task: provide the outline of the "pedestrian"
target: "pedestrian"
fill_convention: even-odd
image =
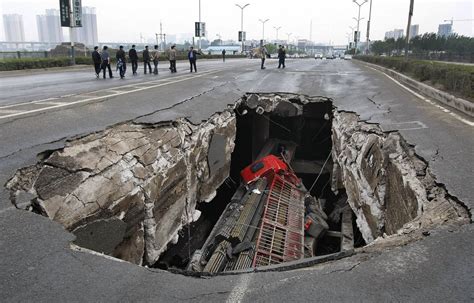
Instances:
[[[119,46],[119,52],[118,50],[116,54],[117,64],[117,70],[119,70],[120,78],[123,79],[125,78],[126,66],[126,55],[124,49],[123,51],[123,46]]]
[[[131,62],[132,66],[132,71],[133,75],[137,75],[138,63],[138,56],[137,52],[135,48],[137,46],[133,45],[132,44],[132,48],[129,51],[129,58]]]
[[[279,45],[278,54],[279,63],[278,68],[285,68],[285,64],[286,52],[283,45]]]
[[[157,75],[158,73],[158,68],[159,56],[158,45],[156,45],[155,44],[154,49],[151,53],[151,60],[152,60],[154,65],[153,74]]]
[[[106,79],[106,69],[108,69],[109,74],[109,78],[114,78],[112,72],[110,64],[111,62],[110,57],[107,46],[104,46],[102,51],[101,56],[102,61],[101,66],[103,73],[103,78]]]
[[[226,50],[224,49],[223,48],[222,53],[223,62],[225,62],[225,60]]]
[[[150,75],[152,71],[150,63],[150,54],[148,48],[148,46],[145,46],[145,50],[143,52],[144,71],[144,74],[147,74],[147,66],[149,69]]]
[[[174,45],[172,45],[170,49],[169,55],[170,67],[171,73],[175,73],[177,72],[176,67],[176,46]]]
[[[101,71],[101,65],[102,61],[101,56],[98,50],[99,48],[100,47],[96,46],[95,45],[94,50],[92,53],[92,58],[94,65],[96,77],[98,80],[100,76],[99,75]]]
[[[194,71],[197,72],[196,64],[198,52],[191,46],[188,52],[188,54],[187,56],[189,60],[190,64],[190,72],[192,73],[194,66]]]
[[[265,46],[266,45],[262,45],[260,48],[261,62],[261,69],[265,69],[266,68],[265,65],[265,61],[268,54],[268,52]]]

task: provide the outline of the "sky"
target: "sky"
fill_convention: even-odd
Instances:
[[[286,40],[291,32],[290,39],[310,39],[310,25],[312,19],[312,41],[326,44],[343,45],[347,43],[347,33],[351,32],[349,26],[357,26],[353,17],[357,17],[358,6],[350,0],[235,0],[201,0],[201,20],[206,23],[209,40],[217,39],[219,34],[223,39],[237,39],[237,33],[240,29],[240,9],[234,5],[251,3],[244,11],[244,29],[247,33],[247,39],[262,39],[262,25],[259,20],[270,19],[265,25],[265,36],[267,40],[276,38],[276,31],[274,27],[280,27],[278,38]],[[192,34],[194,30],[194,22],[198,20],[199,0],[183,0],[171,1],[149,0],[82,0],[83,6],[97,7],[97,14],[99,42],[140,42],[140,34],[151,40],[159,30],[161,21],[163,25],[163,32],[169,35],[187,33]],[[437,32],[438,25],[447,19],[474,19],[474,0],[415,0],[414,14],[412,24],[420,24],[420,33],[429,32]],[[372,0],[371,40],[383,40],[385,32],[396,28],[406,29],[410,0]],[[14,13],[23,15],[26,40],[36,42],[38,38],[35,15],[44,14],[45,9],[59,7],[59,0],[0,0],[0,14],[9,14]],[[455,22],[453,27],[455,32],[472,37],[474,33],[474,22]],[[361,40],[365,41],[366,28],[369,12],[369,2],[362,6],[360,28],[362,35]],[[4,39],[3,21],[0,25],[0,40]]]

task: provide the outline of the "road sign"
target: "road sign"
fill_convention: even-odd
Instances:
[[[246,41],[246,32],[242,31],[239,31],[238,34],[238,41],[241,42]]]
[[[206,34],[205,22],[195,22],[195,37],[204,37],[206,36],[205,32]]]
[[[355,31],[354,34],[354,41],[356,44],[359,40],[360,42],[360,31]]]
[[[71,11],[70,0],[60,0],[60,13],[61,23],[61,27],[70,27],[71,25],[70,13]]]
[[[81,0],[73,0],[73,27],[82,27],[82,5]]]

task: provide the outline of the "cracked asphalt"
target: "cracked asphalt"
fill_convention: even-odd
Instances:
[[[472,177],[474,162],[474,143],[473,128],[438,108],[419,99],[380,73],[369,69],[354,61],[332,60],[288,60],[287,69],[276,69],[277,61],[267,60],[267,70],[259,70],[259,60],[238,59],[226,61],[198,61],[198,73],[189,74],[186,63],[178,64],[178,73],[171,75],[162,64],[159,76],[142,75],[124,80],[95,80],[91,68],[46,72],[2,74],[0,84],[0,183],[4,185],[17,168],[35,163],[39,153],[62,147],[66,140],[101,130],[115,124],[130,121],[153,123],[184,117],[193,123],[199,123],[237,100],[246,92],[289,92],[331,97],[339,110],[353,111],[369,122],[378,123],[387,131],[398,129],[404,137],[429,164],[439,183],[445,184],[449,192],[472,210],[474,189]],[[323,301],[370,302],[393,301],[470,302],[474,300],[473,224],[458,228],[449,226],[432,232],[423,239],[403,246],[359,253],[349,258],[294,271],[261,273],[200,279],[181,276],[158,270],[143,268],[71,249],[72,235],[49,219],[12,207],[8,194],[2,187],[0,191],[0,297],[5,301],[143,301],[166,302],[184,301],[229,302],[278,302]],[[142,87],[147,89],[113,95],[123,85]],[[98,98],[90,101],[76,102],[92,91]],[[20,115],[8,118],[12,105]],[[51,101],[65,105],[51,108]]]

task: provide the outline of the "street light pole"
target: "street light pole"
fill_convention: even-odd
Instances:
[[[414,0],[411,0],[410,3],[409,13],[407,29],[406,37],[405,54],[405,59],[409,58],[408,57],[409,46],[410,34],[411,20],[413,15],[414,5]]]
[[[353,0],[353,1],[359,8],[358,12],[358,16],[357,20],[354,16],[354,18],[357,22],[357,33],[355,41],[355,52],[357,55],[358,43],[358,39],[360,27],[360,21],[365,18],[361,18],[360,16],[361,8],[364,4],[368,2],[368,0],[363,0],[363,2],[359,3],[358,0]]]
[[[266,20],[259,19],[259,20],[262,24],[262,39],[263,43],[262,41],[263,44],[265,40],[265,24],[268,20],[269,22],[269,19],[264,19]]]
[[[201,0],[199,0],[199,36],[198,45],[198,49],[201,50],[201,38],[202,34],[201,13]]]
[[[370,0],[369,18],[367,25],[367,49],[366,53],[369,54],[370,52],[370,30],[371,20],[372,4],[372,0]]]
[[[278,33],[281,28],[281,26],[279,27],[275,27],[274,25],[274,29],[276,30],[276,40],[278,40]]]
[[[241,41],[241,53],[245,52],[244,51],[244,40],[243,25],[243,12],[246,7],[250,5],[249,3],[244,5],[234,4],[241,9],[241,36],[242,34]]]

